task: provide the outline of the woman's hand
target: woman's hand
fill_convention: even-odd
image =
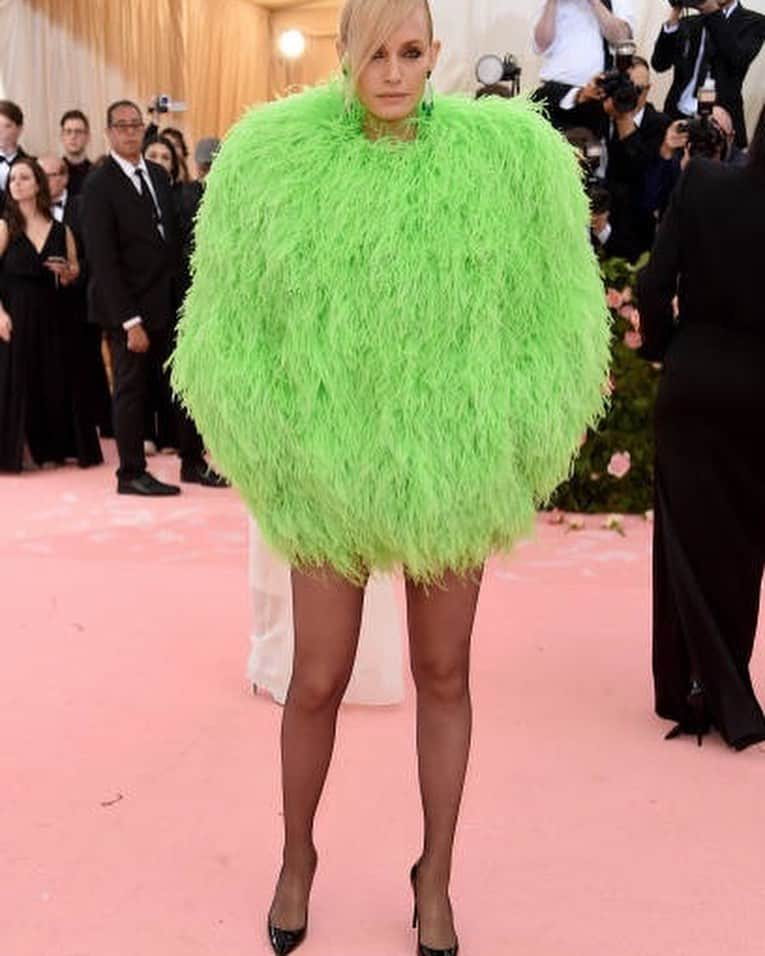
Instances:
[[[2,309],[0,312],[0,340],[9,343],[11,339],[12,329],[12,321],[10,315]]]
[[[56,275],[61,285],[65,286],[70,284],[75,281],[79,273],[79,269],[67,260],[56,257],[52,257],[44,261],[45,267]]]

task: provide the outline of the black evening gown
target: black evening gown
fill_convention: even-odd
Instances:
[[[0,289],[3,305],[13,324],[10,344],[0,341],[0,470],[21,472],[24,444],[28,445],[32,458],[36,463],[63,462],[71,452],[72,442],[70,403],[64,345],[66,325],[55,277],[42,263],[50,256],[66,256],[66,233],[63,225],[54,221],[40,253],[24,233],[10,242],[2,261]]]
[[[755,694],[749,669],[756,634],[765,556],[765,311],[760,289],[765,250],[765,174],[694,161],[680,183],[658,235],[651,263],[640,278],[639,292],[646,358],[665,361],[655,414],[656,462],[654,555],[653,664],[657,713],[692,733],[710,721],[729,744],[739,750],[765,739],[765,717]],[[670,300],[678,290],[679,320],[673,323]]]

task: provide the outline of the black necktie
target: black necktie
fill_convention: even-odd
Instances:
[[[136,167],[135,173],[139,180],[141,187],[140,196],[147,208],[150,212],[155,225],[159,228],[161,224],[161,214],[156,204],[143,171],[141,167]]]

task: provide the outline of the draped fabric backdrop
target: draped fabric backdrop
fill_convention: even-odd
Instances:
[[[106,146],[101,133],[106,104],[126,96],[145,106],[159,92],[188,102],[189,112],[165,118],[165,122],[183,127],[192,138],[225,132],[247,106],[285,93],[290,88],[324,79],[336,68],[335,35],[339,2],[325,0],[302,3],[297,0],[117,0],[0,0],[0,95],[17,100],[27,116],[23,143],[36,154],[58,147],[58,119],[65,108],[80,107],[90,116],[94,134],[91,154],[96,157]],[[531,89],[537,80],[538,62],[530,47],[531,24],[542,0],[432,0],[438,31],[445,48],[435,79],[439,91],[475,89],[474,62],[483,52],[514,53],[523,65],[523,89]],[[638,40],[640,52],[650,57],[654,39],[668,8],[666,0],[635,0],[639,9]],[[765,54],[759,55],[744,87],[750,129],[765,99]],[[301,28],[309,39],[305,57],[289,64],[277,52],[276,40],[283,29]],[[669,74],[655,77],[652,99],[660,107],[668,86]],[[765,14],[765,0],[751,0],[746,5]]]

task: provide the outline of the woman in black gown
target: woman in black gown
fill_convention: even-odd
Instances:
[[[657,713],[679,725],[668,736],[691,732],[700,736],[715,725],[728,744],[740,750],[765,738],[765,717],[753,689],[749,668],[756,633],[765,555],[765,315],[761,289],[765,247],[765,109],[750,150],[749,166],[740,168],[694,159],[678,186],[658,234],[651,262],[641,275],[639,289],[645,357],[665,364],[656,410],[656,480],[655,499],[653,664]],[[673,320],[672,300],[678,294],[679,319]]]
[[[58,290],[76,279],[79,271],[74,240],[68,228],[51,217],[48,179],[35,161],[23,157],[14,164],[9,179],[9,193],[0,227],[0,415],[0,470],[18,472],[22,470],[25,445],[34,463],[61,462],[70,454],[72,441],[70,411],[64,348],[65,324]]]

